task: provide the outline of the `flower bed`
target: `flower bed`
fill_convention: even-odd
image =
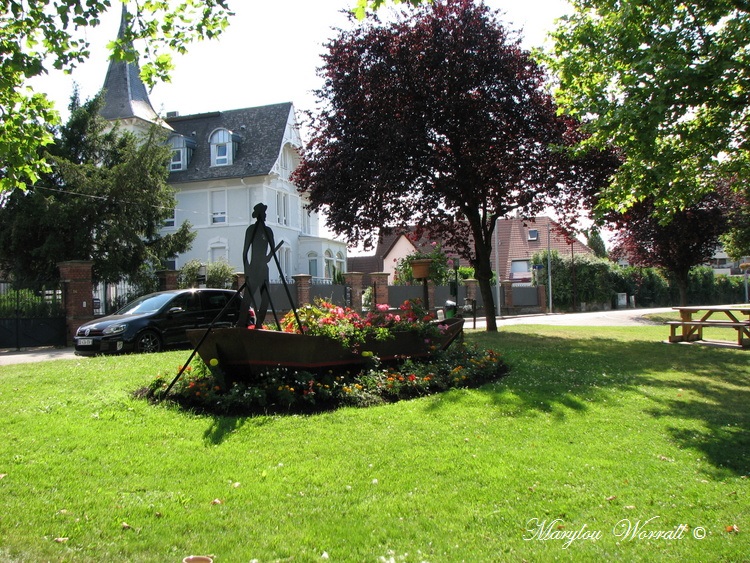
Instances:
[[[381,365],[376,357],[370,355],[371,365],[358,373],[328,371],[322,374],[279,368],[271,369],[261,374],[249,384],[237,382],[225,387],[223,375],[217,367],[212,368],[198,361],[194,369],[188,370],[173,388],[167,400],[197,411],[223,415],[246,415],[283,412],[300,413],[328,410],[347,405],[364,406],[380,404],[427,395],[460,387],[475,387],[498,379],[510,370],[494,350],[483,350],[463,344],[457,344],[448,350],[436,353],[425,362],[407,359],[392,365]],[[173,376],[161,373],[142,394],[152,399],[160,396]]]
[[[393,311],[386,304],[377,305],[375,309],[362,316],[350,308],[344,308],[321,299],[316,299],[315,303],[302,306],[295,312],[288,312],[280,322],[282,331],[293,333],[301,332],[306,335],[325,336],[337,341],[356,352],[367,339],[388,340],[394,338],[394,333],[403,332],[415,333],[428,340],[437,338],[440,334],[439,326],[432,324],[436,317],[424,308],[419,299],[408,300],[401,304],[397,310]],[[275,326],[267,325],[263,328],[274,330]]]

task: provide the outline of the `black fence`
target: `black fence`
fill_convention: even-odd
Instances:
[[[64,346],[66,342],[66,324],[61,289],[57,286],[40,285],[36,288],[16,288],[10,282],[0,281],[0,348],[19,348],[42,346]]]

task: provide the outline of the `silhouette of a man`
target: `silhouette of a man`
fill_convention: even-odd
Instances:
[[[256,314],[255,326],[261,327],[268,310],[269,300],[268,286],[269,274],[268,262],[272,259],[275,251],[273,233],[265,224],[267,205],[260,203],[254,207],[252,215],[257,221],[248,227],[246,232],[243,250],[243,260],[246,285],[242,300],[239,323],[240,326],[248,326],[248,313],[251,305]],[[251,255],[248,259],[248,251],[251,251]]]

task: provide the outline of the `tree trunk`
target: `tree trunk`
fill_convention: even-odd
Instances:
[[[677,281],[678,288],[679,292],[680,306],[687,306],[687,293],[688,281],[687,276],[681,276]]]
[[[489,332],[497,332],[496,311],[491,283],[492,272],[490,259],[491,247],[486,244],[483,249],[479,249],[480,244],[475,244],[476,259],[475,268],[475,276],[479,284],[480,293],[483,299],[486,321],[486,330]]]

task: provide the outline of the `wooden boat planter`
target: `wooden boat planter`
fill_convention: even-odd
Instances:
[[[464,320],[460,317],[434,322],[442,327],[440,337],[427,341],[420,333],[413,331],[394,332],[394,337],[387,340],[369,340],[359,345],[356,350],[345,347],[341,342],[324,336],[313,336],[270,330],[253,330],[241,328],[212,328],[207,335],[205,330],[187,330],[188,337],[206,365],[217,365],[231,381],[246,381],[259,372],[276,366],[314,372],[336,368],[359,368],[367,361],[370,355],[361,352],[369,352],[386,362],[407,357],[416,358],[427,357],[436,350],[446,349],[462,333]]]

